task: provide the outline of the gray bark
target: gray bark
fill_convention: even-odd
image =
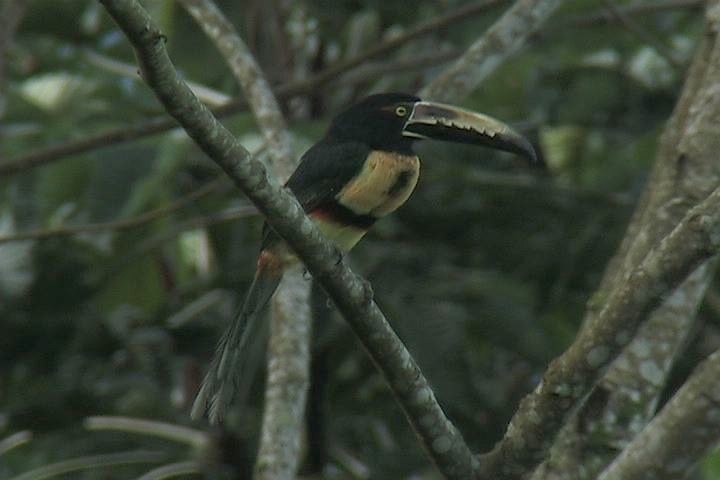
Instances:
[[[534,479],[577,479],[594,478],[645,426],[655,414],[658,399],[675,359],[682,348],[693,325],[696,312],[714,271],[715,261],[709,260],[701,264],[650,316],[632,342],[614,362],[582,408],[566,427],[553,448],[551,457],[534,475]],[[720,96],[717,89],[717,80],[720,74],[720,43],[717,37],[717,0],[708,7],[708,32],[689,71],[681,97],[661,138],[655,166],[640,203],[618,252],[609,265],[600,287],[589,304],[585,324],[593,323],[603,302],[642,260],[680,221],[690,208],[710,193],[720,182],[719,142],[716,128],[720,121]]]

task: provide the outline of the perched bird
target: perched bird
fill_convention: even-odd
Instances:
[[[519,154],[534,162],[536,154],[529,142],[502,122],[487,116],[448,105],[424,101],[412,95],[393,93],[371,95],[337,115],[331,123],[325,137],[307,151],[286,185],[326,237],[343,252],[351,250],[378,219],[393,212],[406,201],[413,191],[418,181],[420,162],[412,148],[415,141],[427,139],[482,145]],[[201,417],[208,408],[211,422],[216,423],[221,419],[240,381],[248,343],[253,340],[260,321],[260,312],[274,293],[287,266],[298,260],[281,238],[266,224],[254,279],[238,317],[232,322],[220,341],[214,358],[193,406],[192,417]]]

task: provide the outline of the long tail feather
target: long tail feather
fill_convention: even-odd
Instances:
[[[277,288],[283,275],[284,266],[278,258],[265,249],[260,255],[256,273],[241,310],[220,339],[213,359],[192,407],[191,415],[192,419],[199,419],[207,411],[211,423],[215,424],[221,421],[244,377],[243,370],[246,366],[249,342],[259,338],[258,331],[262,323],[261,311],[268,302]]]

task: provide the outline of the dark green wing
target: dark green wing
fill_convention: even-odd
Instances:
[[[334,201],[335,197],[350,180],[360,172],[371,151],[370,147],[360,143],[344,142],[334,142],[326,138],[313,146],[304,154],[299,165],[285,184],[296,197],[307,213],[327,202]],[[263,228],[263,237],[262,248],[266,247],[276,237],[266,222]]]
[[[335,195],[355,176],[360,172],[367,158],[371,152],[370,148],[360,143],[340,142],[331,142],[326,139],[313,146],[303,156],[299,165],[286,184],[296,197],[307,213],[325,202],[334,200]]]
[[[282,269],[261,268],[260,262],[259,267],[242,308],[221,339],[210,367],[194,403],[192,413],[193,419],[202,416],[208,408],[211,422],[216,423],[221,420],[235,393],[240,387],[242,381],[252,377],[252,372],[247,371],[247,348],[250,341],[257,341],[262,323],[261,310],[273,294],[282,277]],[[333,201],[336,194],[361,170],[371,150],[359,144],[330,142],[326,139],[308,150],[286,185],[296,196],[307,213],[327,202]],[[263,232],[262,249],[270,247],[279,237],[265,224]]]

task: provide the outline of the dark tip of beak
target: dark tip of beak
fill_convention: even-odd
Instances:
[[[523,136],[516,134],[517,135],[513,140],[506,143],[505,148],[499,147],[499,149],[515,153],[524,157],[532,164],[538,163],[538,156],[531,142]]]
[[[419,139],[426,138],[444,141],[481,145],[518,154],[533,163],[537,162],[537,155],[531,143],[524,137],[502,122],[489,116],[452,106],[422,101],[415,104],[413,111],[404,128],[403,135]]]

